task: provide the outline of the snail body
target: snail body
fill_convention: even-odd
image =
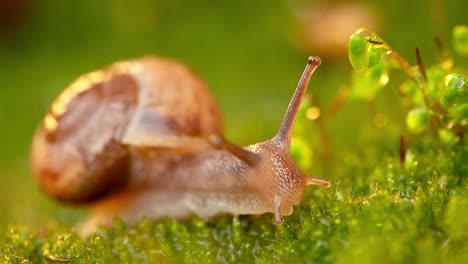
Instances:
[[[172,217],[184,217],[192,213],[206,218],[221,212],[236,214],[259,214],[270,212],[275,213],[275,222],[280,225],[283,221],[282,215],[292,215],[293,205],[300,204],[306,185],[315,184],[329,187],[329,181],[308,177],[295,165],[289,154],[289,146],[295,118],[301,101],[313,72],[320,63],[318,58],[311,56],[294,94],[277,135],[270,140],[245,147],[239,147],[225,140],[222,135],[222,115],[204,83],[179,62],[153,57],[146,57],[141,59],[116,63],[106,69],[86,74],[70,85],[53,103],[34,136],[31,154],[33,173],[44,191],[59,201],[77,204],[94,204],[95,214],[88,223],[87,229],[110,222],[116,215],[128,223],[133,223],[145,216],[149,218]]]

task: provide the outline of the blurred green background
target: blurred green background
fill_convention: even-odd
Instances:
[[[448,46],[453,25],[466,23],[467,2],[462,0],[330,1],[283,0],[279,1],[190,1],[112,0],[90,1],[30,0],[0,0],[0,224],[22,223],[36,226],[50,220],[72,223],[81,217],[82,211],[55,204],[39,191],[30,173],[28,157],[32,134],[53,99],[70,83],[80,75],[105,66],[116,61],[151,54],[177,59],[187,64],[204,79],[211,89],[225,115],[226,137],[242,145],[260,141],[272,136],[278,126],[290,97],[309,55],[319,55],[323,63],[311,82],[314,98],[325,110],[341,87],[349,82],[351,69],[347,60],[346,43],[348,36],[361,25],[371,27],[414,64],[414,47],[419,47],[428,65],[438,58],[432,38],[439,35]],[[396,151],[395,145],[404,126],[404,109],[398,110],[398,92],[390,86],[371,109],[367,104],[348,102],[342,111],[326,120],[326,132],[334,143],[331,152],[346,150],[352,151],[376,142],[390,151]],[[372,122],[376,112],[392,113],[389,117],[402,127],[382,128],[376,134]],[[325,177],[327,168],[317,160],[312,171]],[[318,149],[320,144],[317,130],[310,130],[310,137],[316,139]],[[339,41],[331,43],[326,40],[333,37]]]

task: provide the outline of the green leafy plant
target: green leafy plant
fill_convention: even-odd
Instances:
[[[407,98],[411,109],[408,111],[406,122],[408,130],[412,133],[419,134],[431,127],[439,137],[442,142],[451,145],[459,141],[465,132],[468,119],[468,89],[467,78],[464,70],[454,67],[453,60],[442,46],[440,40],[436,39],[440,53],[440,62],[427,68],[423,63],[418,49],[416,49],[418,65],[412,66],[376,33],[366,28],[361,28],[350,36],[348,44],[349,60],[354,69],[351,96],[370,100],[374,98],[376,92],[386,85],[389,79],[388,70],[398,67],[405,73],[408,79],[400,84],[400,90],[403,96]],[[468,26],[456,26],[453,31],[453,41],[455,49],[460,55],[466,56],[468,47]]]

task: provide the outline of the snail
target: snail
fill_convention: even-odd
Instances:
[[[154,219],[164,217],[183,218],[193,213],[205,219],[224,211],[235,215],[273,213],[275,224],[283,224],[283,216],[292,214],[294,205],[300,204],[306,186],[313,184],[329,188],[330,182],[326,180],[307,176],[299,169],[290,156],[290,143],[294,124],[301,101],[313,73],[320,64],[319,57],[310,57],[277,133],[272,139],[244,147],[238,146],[224,139],[222,131],[222,116],[214,99],[203,82],[184,65],[175,61],[150,56],[134,60],[118,62],[105,69],[89,73],[80,77],[62,92],[52,104],[42,123],[34,134],[31,153],[31,161],[33,173],[41,188],[52,197],[60,201],[73,204],[93,204],[94,214],[88,222],[88,228],[108,224],[115,217],[119,217],[126,223],[134,223],[143,217]]]

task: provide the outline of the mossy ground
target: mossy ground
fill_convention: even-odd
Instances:
[[[293,215],[285,218],[285,225],[278,227],[272,223],[272,215],[233,217],[225,214],[208,221],[194,218],[184,221],[169,219],[154,221],[143,219],[137,226],[126,226],[117,219],[112,228],[103,228],[86,240],[82,240],[66,226],[52,225],[37,229],[14,225],[2,227],[0,242],[0,261],[20,263],[37,262],[110,263],[139,263],[143,262],[160,263],[311,263],[462,263],[468,260],[468,219],[467,158],[468,148],[465,144],[450,148],[439,145],[427,137],[413,151],[413,166],[402,169],[398,152],[384,154],[371,151],[359,153],[343,153],[339,154],[340,166],[330,170],[332,178],[340,179],[329,189],[310,188],[300,206],[296,207]]]

